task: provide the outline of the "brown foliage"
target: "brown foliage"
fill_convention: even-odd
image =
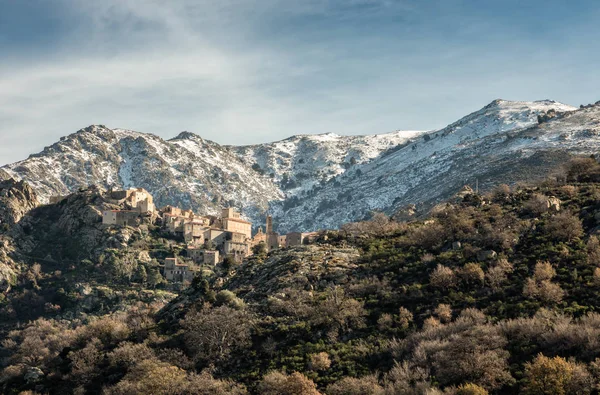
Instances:
[[[587,394],[591,392],[593,384],[591,377],[585,366],[575,362],[570,362],[561,357],[548,358],[540,353],[533,361],[525,364],[525,378],[526,382],[523,388],[523,392],[527,394],[554,394],[558,395],[577,394]]]
[[[320,395],[320,393],[317,389],[315,383],[301,373],[295,372],[290,375],[280,372],[271,372],[264,376],[263,379],[258,386],[259,393],[263,395]]]
[[[244,311],[233,309],[227,306],[222,306],[212,309],[206,306],[200,311],[194,311],[187,314],[182,324],[185,331],[185,341],[186,345],[194,355],[196,360],[218,361],[228,356],[233,350],[245,348],[251,344],[250,338],[251,318],[248,313]]]
[[[568,242],[583,236],[584,232],[582,224],[579,217],[567,211],[564,211],[549,217],[544,227],[545,232],[553,239],[557,241],[563,241]]]
[[[311,354],[309,357],[310,360],[309,365],[310,369],[317,371],[323,371],[329,369],[331,365],[331,361],[327,352],[321,352],[316,354]]]
[[[485,278],[485,274],[479,264],[475,263],[467,263],[461,268],[456,271],[458,275],[464,284],[471,286],[475,286],[482,285]]]
[[[446,289],[452,287],[456,285],[456,275],[452,269],[442,265],[439,263],[430,276],[430,284],[434,287],[442,289]]]
[[[328,386],[326,392],[329,395],[385,395],[384,387],[380,386],[377,377],[374,375],[370,375],[359,378],[346,377],[335,383]]]

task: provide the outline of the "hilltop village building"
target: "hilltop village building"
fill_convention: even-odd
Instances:
[[[243,219],[240,213],[231,207],[222,209],[220,216],[205,216],[197,215],[191,210],[183,210],[177,207],[167,206],[158,211],[155,207],[152,195],[141,187],[122,191],[109,191],[106,195],[106,202],[126,207],[121,210],[107,210],[103,212],[102,221],[104,225],[135,226],[145,217],[158,218],[164,230],[183,239],[186,245],[187,258],[197,264],[216,265],[226,257],[230,257],[237,262],[241,262],[252,253],[252,247],[264,243],[268,251],[288,246],[303,245],[317,234],[292,232],[287,235],[281,235],[274,230],[272,217],[267,215],[265,233],[261,226],[253,238],[252,233],[252,223]],[[169,282],[185,282],[193,280],[195,271],[185,264],[178,263],[177,257],[165,258],[163,274]]]
[[[142,188],[137,188],[121,191],[109,191],[105,199],[110,203],[117,205],[124,205],[129,209],[125,210],[107,210],[103,212],[102,219],[103,224],[108,225],[134,226],[138,223],[138,219],[142,216],[153,215],[156,210],[153,201],[152,195]]]
[[[173,258],[166,258],[164,268],[164,276],[167,281],[176,282],[185,282],[192,281],[196,272],[190,269],[188,265],[183,264],[179,264],[176,257]]]

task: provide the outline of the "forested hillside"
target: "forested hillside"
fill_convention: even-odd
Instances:
[[[258,248],[254,256],[239,266],[230,262],[201,273],[188,289],[167,304],[157,301],[125,305],[120,309],[70,320],[46,317],[14,327],[2,343],[1,389],[8,394],[28,393],[183,394],[484,394],[488,393],[573,394],[597,393],[600,383],[600,166],[594,158],[576,158],[562,168],[550,171],[547,181],[534,185],[501,185],[485,196],[466,189],[448,202],[435,207],[428,218],[401,223],[375,213],[369,221],[344,225],[340,230],[322,232],[314,244],[266,253]],[[37,284],[33,281],[20,286],[33,290]]]

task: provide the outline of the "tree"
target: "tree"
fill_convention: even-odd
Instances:
[[[600,241],[597,236],[592,235],[589,239],[586,246],[587,254],[587,260],[590,265],[600,266]]]
[[[579,217],[567,211],[564,211],[554,215],[548,219],[544,228],[548,236],[557,241],[571,242],[575,239],[583,236],[584,232],[581,221]]]
[[[430,276],[430,284],[434,287],[442,289],[447,289],[452,287],[456,285],[456,277],[454,272],[451,268],[438,264]]]
[[[310,369],[317,371],[321,371],[329,369],[331,365],[331,361],[327,352],[321,352],[316,354],[311,354],[309,357],[310,361],[309,363]]]
[[[507,275],[513,272],[513,266],[506,258],[501,258],[496,261],[488,270],[486,274],[486,280],[487,282],[493,290],[498,290],[502,284],[507,281]]]
[[[557,274],[551,264],[547,261],[543,262],[539,261],[536,264],[532,278],[528,278],[523,289],[523,295],[528,298],[537,299],[545,303],[557,303],[561,301],[564,295],[564,292],[559,285],[551,282],[552,278]]]
[[[482,285],[485,278],[485,274],[479,264],[475,263],[467,263],[461,268],[457,272],[459,276],[464,283],[469,286],[473,286]]]
[[[459,386],[456,391],[454,395],[488,395],[488,391],[482,387],[478,385],[471,383],[467,383]]]
[[[385,391],[383,387],[380,386],[376,375],[368,375],[360,378],[346,377],[335,383],[328,386],[326,393],[329,395],[384,395]]]
[[[258,387],[258,392],[262,395],[322,395],[317,389],[315,383],[301,373],[295,372],[290,375],[280,372],[275,371],[264,376]]]
[[[213,309],[206,307],[199,311],[194,311],[187,314],[183,322],[185,333],[184,337],[186,345],[192,352],[196,360],[217,362],[225,358],[234,350],[244,349],[251,344],[250,329],[252,324],[251,317],[244,311],[225,306],[221,306]]]
[[[137,271],[136,276],[142,284],[145,284],[147,282],[148,278],[147,272],[146,269],[144,265],[139,265]]]
[[[265,243],[261,241],[261,242],[253,246],[252,249],[253,254],[258,255],[266,255],[267,253],[267,248]]]
[[[164,278],[156,268],[151,268],[148,275],[147,279],[148,285],[154,288],[164,282]]]
[[[539,354],[534,360],[525,364],[525,384],[523,388],[524,393],[532,395],[551,394],[555,395],[578,394],[589,394],[592,389],[592,380],[590,375],[585,366],[575,362],[570,362],[559,356],[552,358]]]
[[[452,310],[450,306],[451,305],[443,304],[439,304],[434,311],[434,313],[442,323],[447,323],[451,321],[452,317]]]

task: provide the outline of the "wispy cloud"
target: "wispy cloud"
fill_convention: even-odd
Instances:
[[[591,2],[581,9],[577,24],[547,29],[552,22],[542,18],[532,30],[532,19],[520,14],[517,1],[503,2],[505,10],[474,6],[452,0],[219,0],[180,1],[136,0],[33,0],[26,2],[0,2],[0,131],[0,164],[18,160],[65,135],[95,122],[153,133],[169,138],[186,129],[222,143],[243,144],[280,139],[296,133],[379,133],[400,129],[427,129],[440,127],[498,97],[522,99],[592,100],[600,82],[591,65],[600,60],[593,48],[599,33],[594,21],[599,9]],[[551,9],[559,3],[547,0],[544,4],[567,21],[574,20],[573,12]]]

